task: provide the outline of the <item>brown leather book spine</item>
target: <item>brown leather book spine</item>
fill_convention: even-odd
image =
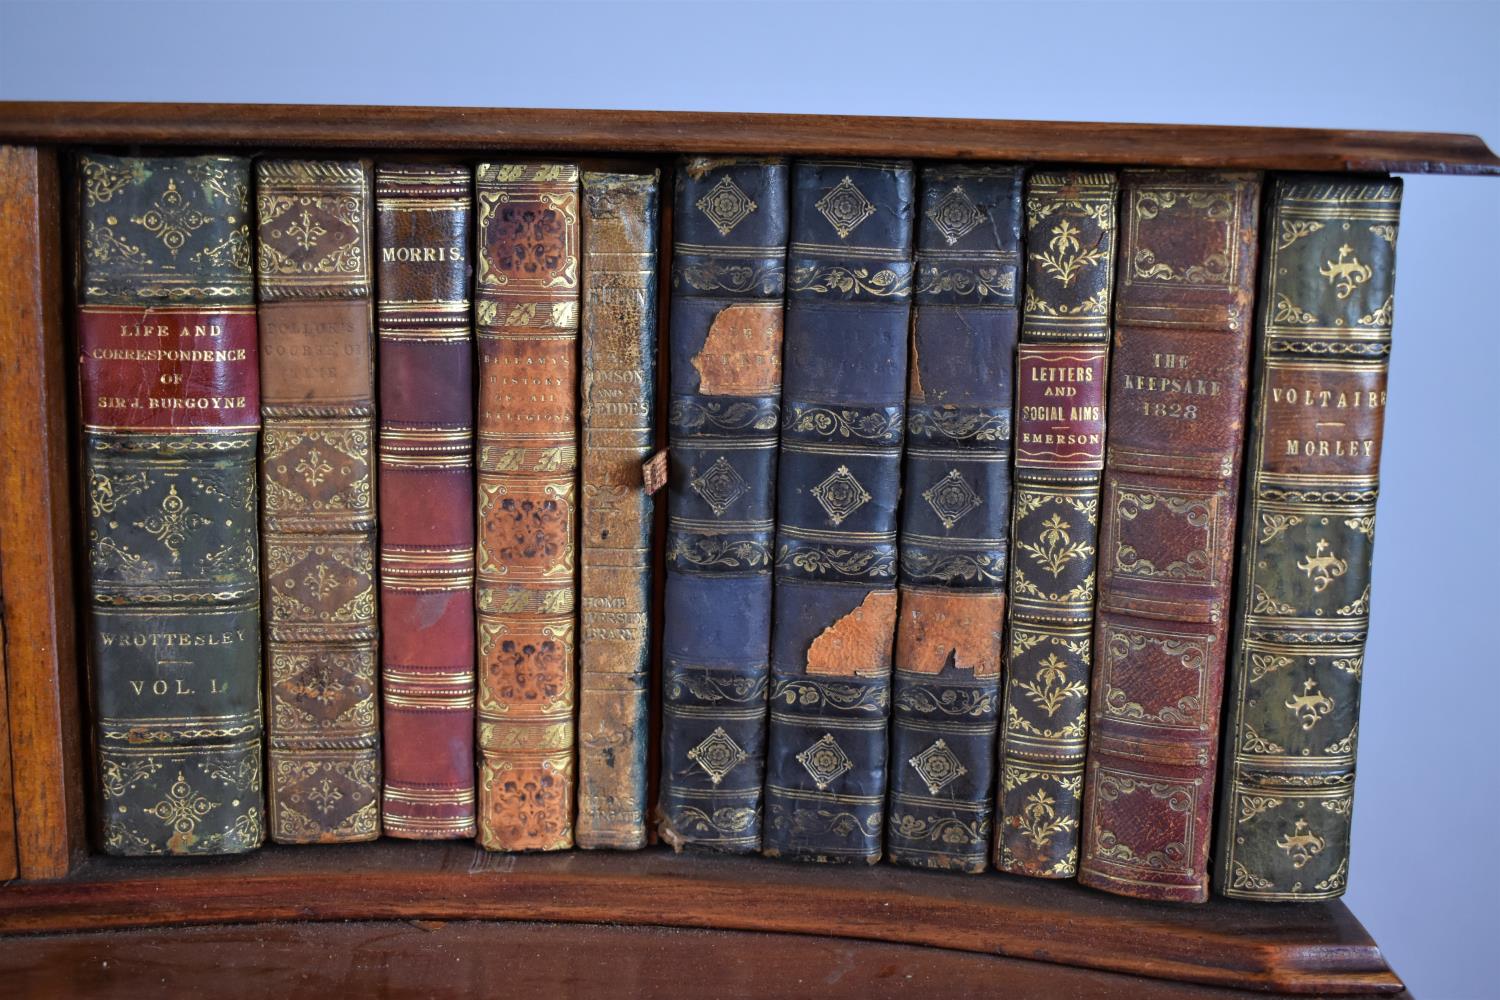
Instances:
[[[472,180],[468,167],[439,165],[380,165],[375,173],[376,195],[380,417],[379,484],[383,781],[382,820],[385,835],[413,839],[471,838],[475,832],[474,750],[475,678],[473,409],[474,341],[471,316]]]
[[[638,849],[646,845],[646,764],[649,682],[652,498],[643,490],[642,465],[654,444],[659,173],[643,174],[585,172],[582,177],[583,264],[582,283],[582,525],[579,660],[579,743],[577,844],[583,848]]]
[[[1095,888],[1150,899],[1200,903],[1207,898],[1209,843],[1249,365],[1260,175],[1254,173],[1143,170],[1122,172],[1122,242],[1117,290],[1099,557],[1099,579],[1080,882]]]
[[[257,163],[259,244],[257,270],[261,323],[263,584],[266,627],[270,826],[273,840],[283,843],[364,842],[379,837],[380,768],[376,701],[378,628],[375,583],[374,384],[371,304],[369,164],[359,161],[261,161]]]
[[[478,742],[480,749],[478,843],[488,850],[561,850],[573,847],[574,741],[575,530],[577,477],[576,398],[579,304],[579,169],[573,164],[481,164],[476,171],[477,227],[476,326],[480,349],[477,590],[479,671]]]

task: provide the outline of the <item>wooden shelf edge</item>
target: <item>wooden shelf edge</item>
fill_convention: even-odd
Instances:
[[[246,857],[192,861],[91,859],[66,880],[12,883],[0,890],[0,934],[289,920],[416,919],[518,920],[766,931],[921,945],[1213,986],[1319,995],[1396,994],[1405,987],[1343,903],[1268,906],[1218,900],[1197,908],[1119,899],[1069,884],[1048,884],[1000,875],[968,876],[878,866],[868,870],[693,855],[675,856],[661,848],[628,854],[577,852],[549,855],[488,855],[466,843],[379,843],[354,847],[269,848]]]
[[[690,996],[756,998],[816,995],[822,1000],[882,1000],[886,998],[1003,996],[1008,1000],[1248,1000],[1245,992],[944,949],[789,934],[569,923],[422,920],[258,923],[75,933],[27,937],[19,947],[0,949],[0,977],[16,1000],[64,996],[139,1000],[142,981],[164,996],[213,996],[217,1000],[260,1000],[268,996],[324,1000],[330,996],[428,996],[460,999],[491,993],[499,982],[512,997],[565,995],[570,1000],[682,1000],[685,970],[691,970]]]
[[[1293,170],[1500,175],[1500,158],[1476,135],[1299,128],[734,113],[322,105],[257,105],[71,102],[0,102],[0,142],[252,147],[409,148],[553,152],[694,153],[878,156]]]

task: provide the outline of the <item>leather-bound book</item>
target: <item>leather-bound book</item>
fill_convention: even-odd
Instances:
[[[1095,888],[1149,899],[1200,902],[1208,895],[1207,869],[1251,336],[1260,176],[1254,173],[1145,170],[1122,172],[1122,236],[1110,381],[1109,423],[1101,512],[1099,579],[1080,882]]]
[[[579,736],[577,845],[583,848],[638,849],[646,845],[647,731],[649,712],[649,624],[651,589],[651,534],[654,504],[643,485],[642,465],[655,443],[657,253],[659,246],[658,172],[645,173],[585,172],[582,177],[583,264],[581,350],[583,361],[581,403],[582,477],[579,666]]]
[[[255,460],[260,417],[256,314],[253,289],[249,160],[235,157],[143,158],[87,154],[78,159],[77,325],[85,500],[87,644],[93,702],[100,846],[107,855],[224,855],[252,850],[264,841],[260,691],[260,625]]]
[[[574,737],[575,554],[577,449],[575,428],[579,303],[579,168],[569,164],[483,164],[477,168],[476,325],[480,352],[477,583],[479,683],[478,718],[478,843],[489,850],[558,850],[573,847]]]
[[[916,230],[916,269],[909,380],[899,576],[900,606],[893,674],[889,806],[885,842],[892,862],[924,867],[983,872],[992,842],[993,791],[999,711],[1009,518],[1013,364],[1016,351],[1020,273],[1022,170],[1016,166],[924,165]]]
[[[374,349],[371,311],[370,166],[362,161],[261,160],[256,164],[263,435],[261,469],[266,625],[268,784],[271,837],[281,843],[367,842],[380,836],[380,770],[377,703],[377,603],[375,565]]]
[[[1402,187],[1397,178],[1281,176],[1272,185],[1262,252],[1255,377],[1252,396],[1234,628],[1230,651],[1223,768],[1214,865],[1217,891],[1226,896],[1264,900],[1327,899],[1343,894],[1347,881],[1359,702],[1370,601],[1370,573],[1392,319],[1395,247]]]
[[[1005,873],[1064,879],[1076,875],[1087,731],[1097,557],[1099,495],[1104,456],[1111,294],[1116,268],[1118,179],[1113,172],[1034,172],[1027,178],[1025,290],[1016,370],[1017,402],[1006,669],[997,804],[995,863]]]
[[[474,350],[470,296],[473,197],[470,169],[457,165],[381,165],[376,169],[377,291],[376,313],[379,356],[379,485],[383,787],[382,822],[385,835],[416,839],[471,838],[475,832],[474,718],[475,688],[473,394]]]
[[[663,633],[661,780],[657,815],[659,836],[676,849],[689,845],[739,854],[761,849],[767,693],[769,688],[774,490],[780,413],[789,169],[784,159],[691,157],[678,162],[675,189],[669,334],[670,365],[668,518]]]
[[[897,616],[896,535],[905,408],[916,178],[910,161],[798,161],[793,168],[785,348],[785,386],[779,466],[764,854],[806,860],[876,862],[882,854],[892,652]]]

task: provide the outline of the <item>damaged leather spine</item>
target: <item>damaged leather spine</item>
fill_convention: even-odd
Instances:
[[[788,164],[782,159],[690,157],[677,164],[671,277],[668,526],[663,627],[663,722],[658,833],[677,850],[689,846],[749,854],[760,849],[771,616],[773,503],[780,413],[782,337],[788,214]]]
[[[582,174],[582,230],[583,234],[581,442],[582,522],[579,669],[579,753],[577,843],[580,848],[638,849],[646,845],[647,741],[653,499],[643,488],[642,463],[653,447],[655,426],[658,212],[659,173],[610,173],[587,171]]]
[[[1020,167],[949,164],[922,167],[908,401],[899,572],[900,607],[894,664],[889,804],[885,841],[892,861],[911,866],[983,872],[991,840],[1009,524],[1013,365],[1017,339],[1022,171]]]
[[[786,344],[786,389],[779,462],[771,691],[764,854],[807,860],[875,863],[882,855],[891,660],[896,621],[896,510],[899,497],[913,263],[911,258],[915,176],[909,161],[811,160],[794,166]]]

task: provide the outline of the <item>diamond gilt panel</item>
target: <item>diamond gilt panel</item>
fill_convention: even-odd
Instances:
[[[828,191],[815,205],[818,210],[833,227],[841,239],[845,238],[876,211],[875,207],[853,183],[850,177],[845,176],[838,185]]]
[[[931,794],[936,795],[948,784],[967,773],[967,769],[947,746],[944,740],[940,739],[919,754],[909,759],[909,763],[928,788]]]
[[[945,528],[950,529],[966,515],[982,504],[983,500],[964,479],[956,468],[923,492],[922,496],[936,513]]]
[[[927,212],[928,217],[938,229],[948,244],[952,245],[984,221],[985,216],[973,203],[961,186],[956,186]]]
[[[735,227],[757,209],[758,205],[742,191],[729,176],[724,176],[711,190],[701,197],[695,204],[715,226],[722,236],[728,236]]]
[[[819,740],[797,755],[797,759],[813,779],[819,791],[824,790],[835,780],[853,768],[852,762],[830,734],[825,734]]]
[[[830,518],[835,527],[870,500],[871,496],[845,466],[840,466],[836,471],[811,491]]]
[[[720,456],[705,472],[690,480],[689,486],[708,504],[716,516],[722,516],[734,502],[749,489],[748,485],[725,457]]]
[[[701,767],[715,786],[739,764],[747,759],[747,754],[725,731],[722,727],[716,727],[714,731],[696,746],[688,751],[687,756]]]

